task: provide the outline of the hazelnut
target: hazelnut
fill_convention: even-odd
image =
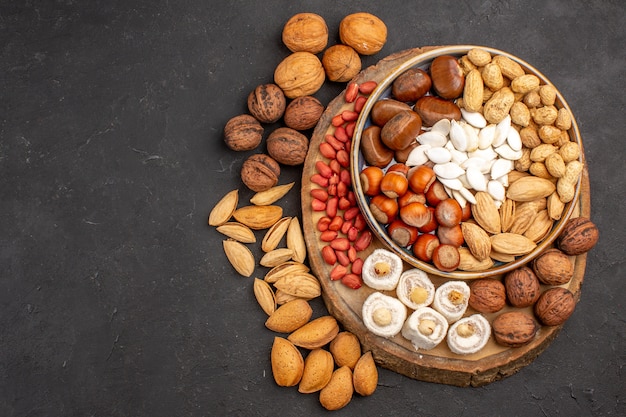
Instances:
[[[293,99],[287,106],[284,115],[284,121],[286,126],[296,130],[306,130],[315,127],[319,120],[324,110],[324,106],[317,98],[310,96],[303,96]]]
[[[305,135],[293,129],[287,127],[283,127],[275,130],[269,135],[266,141],[267,146],[267,150],[270,156],[280,163],[286,165],[299,165],[304,163],[308,148],[309,141]]]
[[[360,12],[345,16],[340,23],[339,32],[341,42],[354,48],[359,54],[366,55],[372,55],[380,51],[386,42],[387,38],[387,28],[383,21],[370,13]]]
[[[245,185],[253,191],[257,192],[264,191],[276,185],[280,174],[280,167],[278,163],[268,155],[262,154],[256,154],[250,156],[243,164],[241,171],[241,178]]]
[[[537,317],[544,325],[551,326],[559,325],[565,322],[571,315],[575,309],[576,301],[572,292],[565,288],[559,287],[555,287],[547,290],[541,294],[534,307],[534,312]]]
[[[596,226],[588,218],[582,217],[569,219],[557,241],[557,247],[567,254],[572,256],[579,255],[588,251],[597,243],[599,236],[599,232]]]
[[[264,129],[257,119],[250,115],[244,114],[232,118],[227,122],[224,128],[224,139],[225,143],[231,150],[238,151],[248,151],[257,147],[261,142]]]
[[[509,302],[512,306],[521,308],[530,306],[536,302],[540,295],[540,284],[534,272],[528,266],[524,266],[510,272],[505,275],[504,282],[507,297]]]
[[[322,59],[322,63],[326,73],[326,75],[330,81],[343,82],[349,81],[359,73],[361,69],[361,60],[357,52],[352,47],[345,45],[338,44],[330,47],[325,51]]]
[[[289,50],[296,52],[302,51],[316,54],[324,50],[328,42],[328,29],[325,20],[319,15],[312,13],[298,13],[290,18],[285,25],[282,32],[282,40]]]
[[[533,261],[533,270],[540,281],[545,284],[550,285],[561,285],[570,281],[574,273],[574,267],[568,256],[558,249],[554,248],[546,251]]]
[[[321,62],[317,56],[309,52],[294,52],[281,61],[276,68],[274,74],[274,81],[283,91],[288,98],[294,98],[313,94],[319,90],[325,81],[325,72]]]
[[[502,313],[493,320],[492,327],[494,337],[497,343],[503,346],[510,347],[518,347],[526,344],[533,340],[539,328],[538,323],[529,315],[525,313],[516,311]]]
[[[505,286],[499,280],[488,278],[474,280],[470,285],[470,291],[469,306],[482,313],[493,313],[502,309],[506,304],[506,299]]]
[[[272,123],[277,121],[283,116],[286,106],[286,99],[282,90],[276,84],[265,84],[257,86],[249,95],[247,102],[250,113],[258,120],[263,123]]]

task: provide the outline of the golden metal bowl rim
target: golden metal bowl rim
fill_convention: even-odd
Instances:
[[[543,83],[553,85],[556,90],[556,106],[566,108],[571,115],[572,125],[569,131],[570,139],[577,142],[581,150],[580,161],[584,163],[584,155],[581,135],[574,114],[557,87],[544,75],[537,69],[525,61],[507,52],[490,47],[474,45],[453,45],[436,48],[412,57],[395,68],[379,82],[376,88],[370,95],[357,120],[352,140],[350,152],[350,170],[353,187],[358,205],[375,237],[379,238],[385,247],[400,256],[404,262],[431,274],[450,279],[474,279],[492,277],[509,272],[530,262],[551,245],[558,237],[573,213],[580,196],[581,179],[577,182],[573,200],[566,204],[562,218],[556,222],[551,231],[537,246],[534,250],[523,256],[518,257],[515,261],[499,265],[483,271],[465,271],[457,270],[450,272],[445,272],[438,269],[433,265],[422,261],[407,253],[405,249],[396,244],[384,231],[383,227],[374,219],[366,201],[359,178],[360,141],[362,132],[374,104],[378,99],[390,86],[397,77],[409,68],[426,65],[439,55],[454,55],[460,57],[473,48],[480,48],[494,55],[502,55],[508,57],[522,66],[526,72],[536,75]]]

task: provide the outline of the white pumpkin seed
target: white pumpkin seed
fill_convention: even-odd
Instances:
[[[451,154],[449,150],[443,147],[433,147],[425,151],[428,158],[433,162],[437,164],[441,164],[446,163],[451,161]]]
[[[462,117],[466,122],[475,127],[480,129],[484,128],[487,124],[486,120],[483,115],[479,112],[471,112],[461,108]]]
[[[495,135],[496,124],[490,124],[489,125],[480,130],[479,137],[479,143],[478,145],[479,149],[486,149],[492,146]]]
[[[431,127],[431,132],[437,132],[443,135],[444,137],[449,135],[451,124],[449,119],[442,119],[437,122]]]
[[[497,159],[493,164],[491,168],[491,179],[497,179],[507,175],[509,172],[513,170],[514,166],[513,162],[509,160],[505,159]]]
[[[490,196],[496,201],[498,201],[502,202],[505,198],[505,190],[504,186],[498,181],[492,180],[488,182],[487,187],[487,191]]]
[[[516,129],[512,128],[510,128],[507,137],[507,142],[508,144],[512,149],[516,151],[520,151],[522,149],[522,145],[521,138],[519,133]]]
[[[494,137],[492,144],[493,147],[498,147],[505,143],[511,126],[511,119],[509,114],[503,120],[499,122],[496,126]]]
[[[487,183],[484,175],[477,166],[469,166],[466,171],[466,175],[469,185],[469,187],[477,191],[486,191]]]
[[[504,144],[499,146],[494,149],[496,153],[502,157],[511,161],[514,161],[519,159],[522,157],[523,153],[521,150],[517,151],[513,150],[507,143]]]
[[[458,178],[458,177],[466,172],[458,165],[452,162],[448,162],[441,164],[435,164],[433,168],[434,172],[439,178],[450,179]]]
[[[417,140],[420,144],[425,145],[429,145],[432,147],[440,147],[444,146],[447,141],[447,139],[445,135],[437,131],[432,131],[432,130],[423,133],[417,136]]]
[[[466,151],[468,142],[467,136],[464,129],[459,123],[452,119],[450,130],[450,140],[456,149],[460,151]]]
[[[408,167],[422,165],[428,162],[428,158],[425,152],[432,147],[430,145],[419,145],[412,150],[409,154],[405,163]]]

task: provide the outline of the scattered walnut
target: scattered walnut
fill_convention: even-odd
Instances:
[[[278,163],[268,155],[262,154],[256,154],[249,157],[243,164],[241,172],[241,179],[247,187],[256,192],[264,191],[276,185],[280,174],[280,167]]]

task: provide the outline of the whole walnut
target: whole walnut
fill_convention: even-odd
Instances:
[[[532,269],[526,266],[523,266],[512,271],[506,274],[504,279],[504,283],[508,300],[512,306],[521,308],[530,306],[535,303],[541,294],[541,290],[539,281]]]
[[[553,326],[562,324],[571,316],[575,308],[576,300],[572,292],[565,288],[559,287],[554,287],[544,291],[535,304],[534,309],[535,314],[541,323],[548,326]]]
[[[339,32],[341,42],[352,47],[361,55],[372,55],[380,51],[386,42],[387,38],[387,28],[383,21],[370,13],[360,12],[345,16],[340,23]]]
[[[277,121],[283,116],[286,106],[286,98],[281,88],[274,84],[269,84],[259,85],[249,94],[247,102],[250,113],[258,120],[263,123],[272,123]]]
[[[501,281],[490,278],[484,278],[473,281],[470,285],[470,291],[469,306],[481,313],[493,313],[502,309],[506,304],[506,297],[505,288]]]
[[[290,18],[285,25],[282,32],[282,39],[287,48],[293,52],[308,52],[316,54],[324,50],[328,42],[328,29],[325,20],[319,15],[312,13],[298,13]]]
[[[349,81],[357,75],[361,69],[361,60],[359,55],[352,47],[345,45],[337,44],[326,49],[322,58],[322,63],[326,73],[327,78],[331,81],[341,82],[345,82]]]
[[[599,232],[597,228],[590,219],[583,217],[568,219],[568,221],[557,240],[557,247],[567,254],[572,256],[579,255],[588,251],[596,244],[599,238]]]
[[[317,56],[309,52],[294,52],[281,61],[276,68],[274,74],[274,81],[283,91],[288,98],[294,98],[313,94],[319,90],[325,81],[325,72],[322,64]]]
[[[266,141],[267,146],[267,150],[270,156],[280,163],[291,166],[303,164],[308,150],[309,141],[307,137],[303,134],[293,129],[287,127],[283,127],[275,130],[269,135]]]
[[[558,249],[552,248],[543,253],[533,261],[532,267],[536,275],[541,282],[548,285],[561,285],[570,281],[574,273],[574,267],[568,256]]]
[[[254,154],[244,161],[241,171],[241,178],[244,184],[253,191],[258,192],[267,190],[277,184],[280,174],[280,166],[276,161],[266,154]]]
[[[246,151],[254,149],[261,143],[264,130],[262,126],[256,118],[250,115],[244,114],[231,118],[226,124],[224,128],[224,139],[225,143],[231,150],[238,151]]]
[[[518,311],[504,312],[493,320],[492,327],[494,337],[497,343],[503,346],[510,347],[517,347],[525,345],[534,339],[539,328],[538,323],[528,314]]]
[[[294,99],[288,104],[283,117],[286,126],[296,130],[306,130],[315,127],[324,111],[324,105],[316,98],[312,96],[303,96]]]

